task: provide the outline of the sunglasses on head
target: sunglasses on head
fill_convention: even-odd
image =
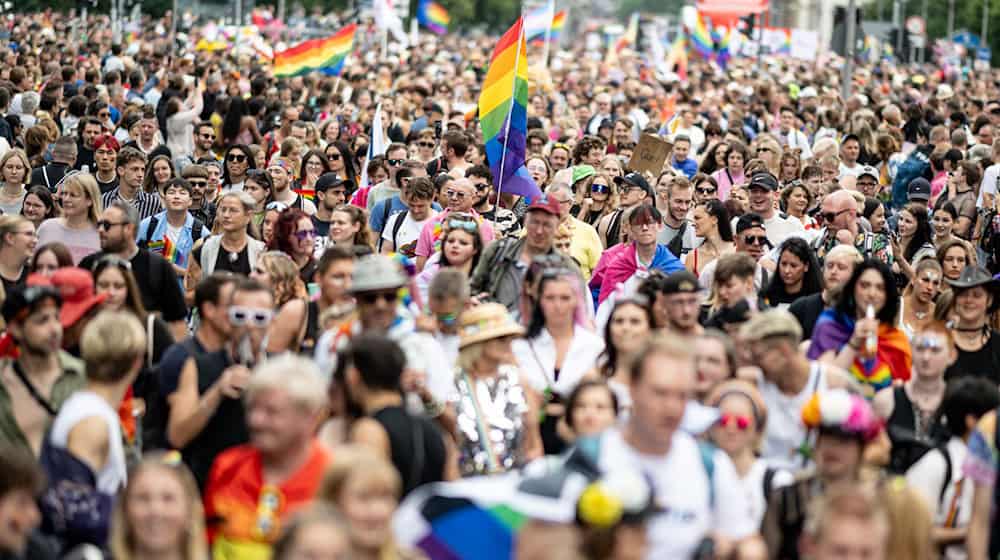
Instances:
[[[237,306],[232,306],[228,313],[231,324],[235,326],[250,326],[259,328],[268,326],[272,319],[273,315],[273,311],[269,309],[262,309]]]
[[[229,154],[227,157],[227,161],[239,163],[247,162],[247,156],[244,154]]]
[[[944,348],[944,346],[939,338],[932,336],[919,336],[914,340],[913,347],[916,350],[922,350],[926,349],[931,350],[940,350]]]
[[[604,194],[610,193],[610,188],[608,185],[596,183],[591,184],[591,192],[596,193],[606,193]]]
[[[381,300],[386,303],[391,304],[396,302],[398,298],[398,293],[394,289],[393,291],[373,292],[366,292],[357,294],[356,298],[361,302],[365,304],[372,305]]]
[[[718,424],[725,427],[735,426],[738,430],[743,431],[749,429],[752,419],[751,417],[742,415],[737,415],[726,413],[724,413],[719,417]]]
[[[265,210],[268,211],[276,211],[280,213],[288,209],[288,205],[282,202],[276,201],[272,201],[266,205]]]
[[[478,228],[478,224],[474,220],[466,219],[449,219],[447,223],[448,230],[459,229],[472,233],[476,232]]]
[[[106,255],[95,261],[92,267],[92,271],[96,271],[96,269],[102,266],[114,266],[124,270],[131,271],[132,267],[131,262],[113,255]]]

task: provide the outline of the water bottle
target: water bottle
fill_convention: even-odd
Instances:
[[[877,355],[878,345],[877,332],[873,332],[866,336],[864,348],[866,357],[873,358]],[[876,318],[874,307],[870,304],[868,304],[865,315],[866,319],[874,319]]]
[[[85,164],[85,165],[82,166],[80,171],[83,173],[90,173],[89,167],[90,166]]]

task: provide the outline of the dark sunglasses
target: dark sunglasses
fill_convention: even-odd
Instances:
[[[403,164],[405,160],[403,159],[389,159],[385,161],[387,161],[388,165],[394,167],[399,166]]]
[[[745,244],[754,245],[762,245],[760,246],[767,245],[768,241],[766,236],[753,236],[749,235],[744,237]]]
[[[819,214],[823,218],[824,222],[829,223],[834,221],[839,215],[850,211],[850,209],[846,209],[836,212],[824,212]]]
[[[361,293],[356,296],[359,301],[368,305],[372,305],[380,301],[391,304],[396,302],[398,298],[398,295],[396,291],[384,291],[382,292],[367,292]]]
[[[436,144],[429,142],[419,142],[418,145],[420,147],[429,148],[433,148]]]
[[[200,133],[199,136],[204,139],[208,139],[212,140],[216,139],[216,135],[215,134],[205,133]]]
[[[206,182],[208,181],[189,181],[192,187],[206,187],[208,183]]]
[[[339,161],[341,158],[341,154],[337,153],[332,153],[327,155],[327,159],[333,161]],[[321,162],[316,161],[314,162],[309,162],[311,163],[315,163],[318,165],[322,165]]]
[[[300,241],[303,241],[307,239],[314,238],[317,236],[317,232],[314,228],[310,230],[301,230],[294,233],[295,237]]]
[[[707,188],[697,188],[696,191],[699,194],[704,195],[713,194],[717,192],[717,188],[711,187]]]
[[[227,161],[239,163],[243,163],[247,160],[247,156],[244,154],[231,154],[227,156]]]
[[[119,222],[117,223],[106,220],[100,220],[95,224],[98,229],[107,231],[111,229],[112,227],[117,226],[122,226],[127,224],[127,222]]]
[[[591,193],[610,193],[610,186],[603,184],[595,183],[591,185]]]

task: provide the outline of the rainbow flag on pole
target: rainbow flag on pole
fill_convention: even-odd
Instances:
[[[276,77],[300,76],[315,71],[331,76],[339,76],[343,68],[345,60],[352,50],[355,33],[357,28],[356,24],[350,24],[329,38],[308,40],[288,49],[275,53],[273,70]]]
[[[419,23],[434,33],[441,35],[447,33],[448,28],[450,21],[450,16],[447,10],[439,4],[430,0],[421,0],[418,6],[416,17]]]
[[[480,123],[486,147],[486,153],[498,192],[508,192],[530,198],[540,196],[541,192],[524,166],[526,143],[526,107],[528,99],[528,75],[527,50],[522,17],[501,37],[492,54],[478,102]]]

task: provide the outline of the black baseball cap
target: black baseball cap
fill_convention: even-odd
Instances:
[[[737,235],[740,234],[749,229],[757,227],[761,228],[765,228],[763,218],[759,214],[750,212],[739,216],[736,223],[736,231]]]
[[[924,177],[917,177],[909,182],[907,191],[909,200],[916,200],[929,201],[932,191],[930,183]]]
[[[32,286],[19,286],[10,290],[2,306],[2,315],[5,321],[9,324],[25,317],[37,308],[44,301],[52,300],[60,308],[62,304],[62,298],[60,292],[55,288],[49,285],[34,285]]]
[[[698,278],[691,272],[687,270],[682,270],[673,273],[667,276],[662,285],[660,292],[666,295],[680,293],[695,293],[699,292],[699,287]]]
[[[772,191],[775,191],[779,190],[780,186],[776,177],[772,174],[766,171],[762,171],[753,174],[747,187],[749,189],[760,188]]]
[[[335,172],[328,172],[321,175],[316,181],[314,186],[315,192],[324,192],[332,188],[341,186],[345,186],[349,189],[350,182],[346,180],[339,178]]]
[[[638,187],[640,188],[650,196],[653,196],[653,191],[647,180],[640,173],[632,172],[627,174],[623,177],[619,176],[614,177],[614,182],[620,187],[626,185]]]

